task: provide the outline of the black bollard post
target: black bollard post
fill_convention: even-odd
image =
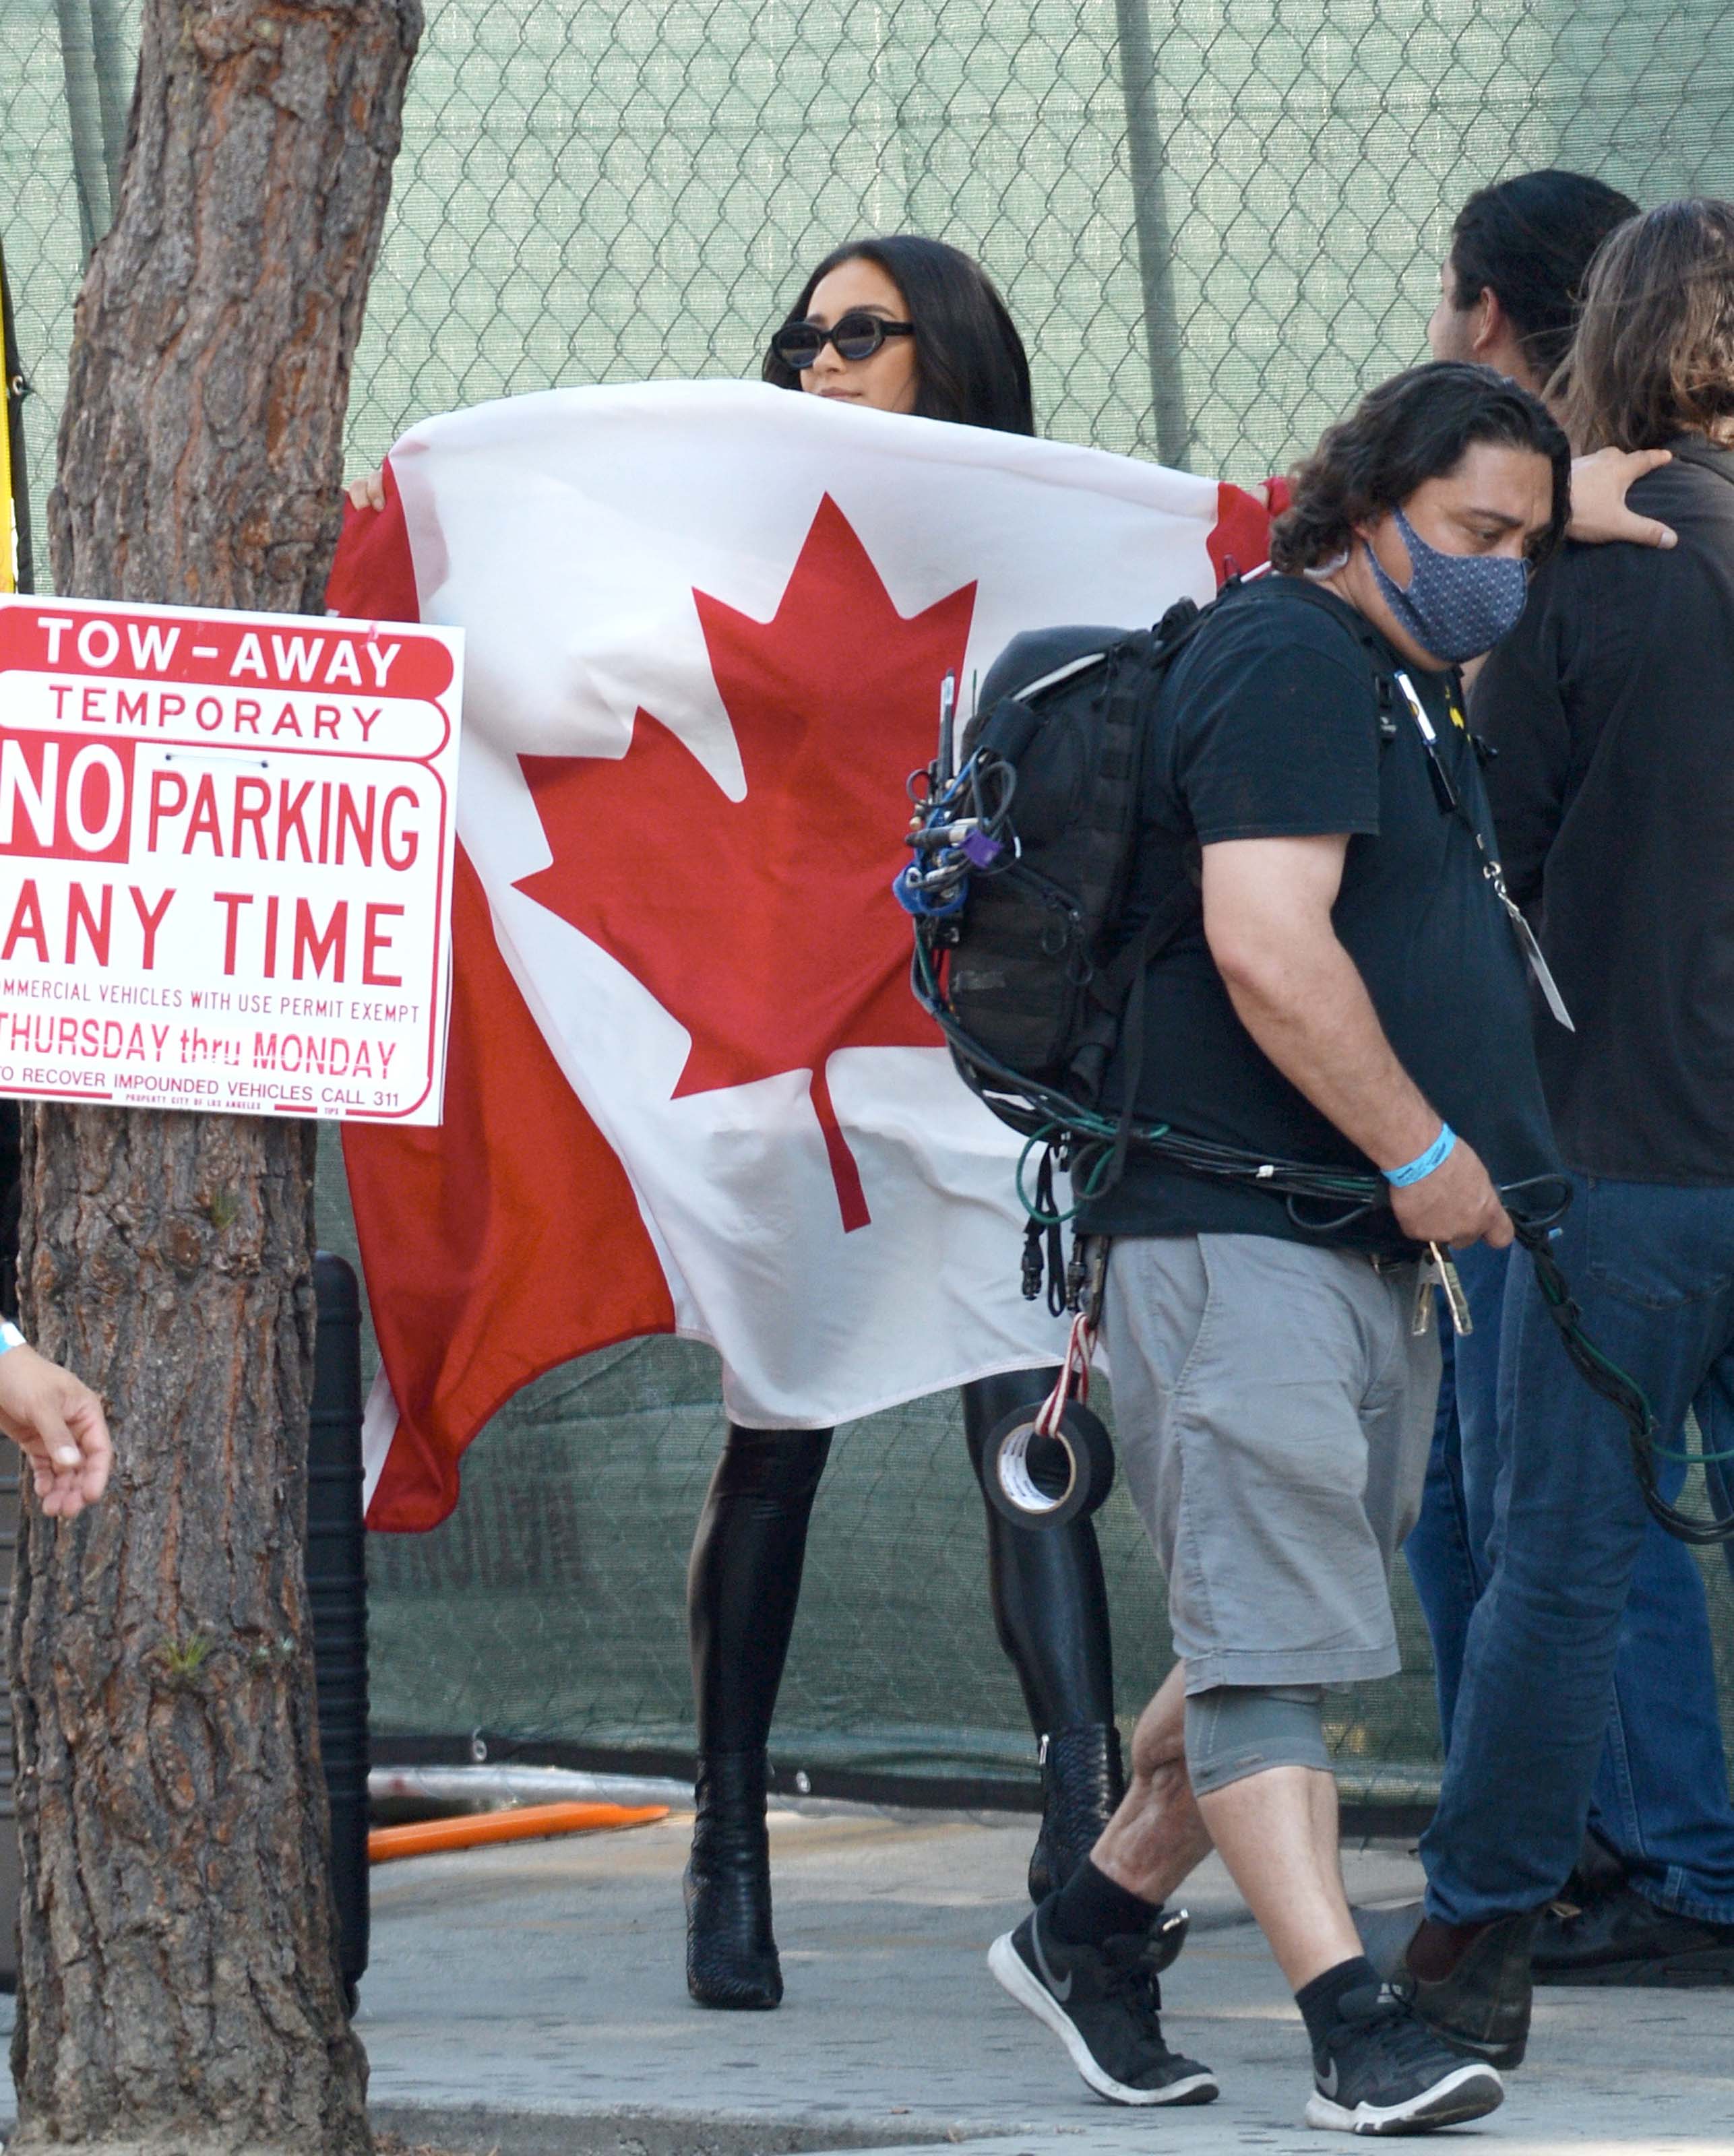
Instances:
[[[18,1967],[18,1914],[20,1890],[20,1869],[14,1800],[14,1760],[12,1703],[9,1686],[0,1677],[0,1994],[16,1990]],[[0,1627],[7,1623],[13,1580],[20,1500],[20,1480],[16,1471],[0,1475]]]
[[[306,1572],[313,1633],[320,1738],[331,1820],[332,1879],[339,1928],[339,1966],[352,2012],[369,1951],[367,1615],[363,1490],[360,1306],[356,1275],[343,1259],[322,1251],[314,1259],[318,1325],[309,1437]]]

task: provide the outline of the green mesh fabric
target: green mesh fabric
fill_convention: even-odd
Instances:
[[[375,462],[404,425],[433,411],[552,384],[755,372],[765,336],[813,259],[862,229],[917,228],[956,242],[989,263],[1032,348],[1040,424],[1053,435],[1250,481],[1289,464],[1360,388],[1418,358],[1451,217],[1474,186],[1556,162],[1597,173],[1648,203],[1690,191],[1734,194],[1734,4],[1608,0],[430,0],[388,226],[351,399],[351,469]],[[373,1545],[374,1702],[381,1732],[494,1731],[595,1746],[659,1749],[691,1742],[682,1607],[685,1547],[722,1429],[713,1361],[702,1350],[658,1341],[586,1359],[531,1388],[471,1451],[461,1511],[435,1535]],[[953,1400],[939,1399],[869,1419],[841,1433],[821,1497],[777,1743],[780,1759],[933,1773],[1027,1771],[1029,1735],[985,1605],[980,1517]],[[0,227],[28,373],[27,460],[41,531],[80,262],[112,213],[132,64],[136,0],[8,0],[0,20]],[[1425,1786],[1437,1749],[1423,1630],[1400,1577],[1407,1674],[1334,1702],[1332,1726],[1350,1784],[1390,1797]],[[1166,1663],[1160,1589],[1131,1511],[1118,1492],[1102,1517],[1124,1707],[1131,1713]],[[1730,1709],[1734,1712],[1734,1593],[1717,1558],[1706,1562]],[[334,1144],[324,1149],[323,1234],[337,1248],[351,1240]]]

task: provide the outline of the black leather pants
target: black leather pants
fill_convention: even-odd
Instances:
[[[795,1620],[810,1512],[830,1449],[831,1432],[754,1430],[731,1425],[697,1525],[688,1573],[688,1607],[699,1752],[757,1752],[766,1746]],[[1087,1520],[1033,1532],[1017,1527],[986,1506],[989,1585],[998,1636],[1019,1677],[1035,1733],[1114,1721],[1111,1651],[1104,1582],[1093,1524]],[[1052,1372],[1022,1372],[983,1379],[962,1389],[966,1437],[979,1479],[982,1445],[995,1424],[1013,1407],[1039,1399],[1052,1383]]]

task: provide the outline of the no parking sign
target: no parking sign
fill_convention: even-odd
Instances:
[[[13,597],[0,600],[0,1093],[141,1106],[437,1123],[444,1082],[462,634],[399,624]]]

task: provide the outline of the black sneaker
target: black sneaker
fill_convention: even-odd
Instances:
[[[1648,1901],[1629,1884],[1623,1882],[1578,1904],[1555,1903],[1541,1918],[1531,1950],[1533,1979],[1537,1984],[1675,1987],[1734,1985],[1734,1924],[1712,1922],[1667,1910]]]
[[[1482,2061],[1465,2060],[1418,2019],[1403,1993],[1390,1984],[1348,1993],[1339,2004],[1338,2019],[1315,2056],[1315,2092],[1306,2106],[1305,2121],[1310,2127],[1364,2134],[1399,2134],[1426,2132],[1478,2118],[1500,2107],[1505,2090],[1498,2072]]]
[[[1178,1953],[1188,1922],[1185,1912],[1169,1912],[1148,1933],[1113,1938],[1098,1947],[1077,1947],[1060,1943],[1051,1932],[1052,1896],[1015,1929],[995,1941],[988,1957],[989,1969],[1010,1994],[1058,2035],[1088,2086],[1111,2102],[1128,2105],[1186,2105],[1208,2102],[1218,2095],[1217,2082],[1207,2068],[1171,2051],[1160,2035],[1159,1974]]]

